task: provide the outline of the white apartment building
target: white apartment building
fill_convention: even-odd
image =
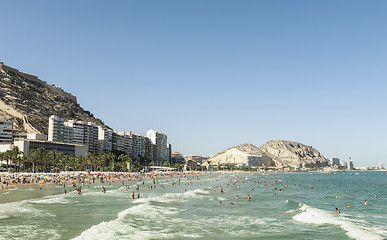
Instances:
[[[0,144],[11,144],[12,142],[12,138],[13,124],[11,121],[3,120],[5,119],[0,119]]]
[[[149,147],[148,144],[151,143],[150,139],[149,139],[146,137],[139,134],[131,134],[132,144],[131,156],[135,159],[139,159],[140,157],[141,156],[146,157],[149,159],[154,159],[149,157],[151,155],[147,152],[149,151]]]
[[[151,129],[147,131],[147,137],[151,140],[153,145],[154,145],[154,160],[163,162],[169,160],[169,154],[167,140],[167,136],[166,134],[156,130]]]
[[[64,131],[64,123],[63,119],[62,119],[57,116],[53,115],[49,117],[48,139],[48,141],[59,142],[63,142],[64,140],[64,135],[63,137]]]
[[[125,152],[125,134],[121,133],[113,133],[112,138],[112,149],[116,151]]]
[[[383,170],[385,168],[384,163],[385,162],[379,162],[379,170]]]
[[[98,127],[93,123],[88,123],[81,121],[76,121],[72,120],[65,122],[58,117],[53,115],[49,119],[49,128],[48,137],[49,141],[70,143],[74,144],[83,145],[87,145],[87,152],[99,153],[98,131]]]
[[[107,153],[112,151],[113,149],[113,145],[112,147],[113,141],[113,131],[109,129],[99,126],[98,127],[98,139],[100,146],[100,152],[104,152]]]

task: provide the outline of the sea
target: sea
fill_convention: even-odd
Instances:
[[[82,185],[82,194],[78,194],[74,190],[70,192],[71,186],[66,186],[66,195],[62,186],[23,188],[0,191],[0,239],[146,239],[316,239],[387,239],[387,171],[352,171],[351,172],[319,173],[247,173],[203,174],[178,178],[174,177],[158,178],[158,185],[153,184],[153,180],[130,182],[98,183]],[[101,193],[102,186],[106,188],[106,194]],[[132,192],[136,194],[132,200]],[[337,207],[340,213],[335,212]],[[368,200],[368,205],[363,204]]]

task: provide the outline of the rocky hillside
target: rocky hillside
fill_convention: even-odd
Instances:
[[[104,125],[102,121],[94,117],[90,112],[83,109],[77,102],[76,97],[64,91],[60,88],[42,81],[35,76],[24,73],[0,63],[0,118],[4,118],[8,120],[12,120],[14,124],[14,129],[23,130],[29,133],[42,133],[47,134],[48,130],[48,119],[50,115],[56,115],[66,120],[71,119],[86,121]]]
[[[281,140],[274,140],[267,143],[259,147],[260,151],[270,156],[277,166],[305,167],[324,166],[328,165],[328,161],[321,153],[311,146],[307,146],[298,142]]]
[[[299,167],[305,167],[324,166],[328,164],[328,160],[324,158],[322,154],[312,147],[300,143],[280,140],[271,141],[263,145],[259,148],[251,144],[244,144],[233,147],[215,155],[208,160],[208,163],[212,165],[219,165],[232,164],[236,165],[241,164],[247,164],[249,156],[262,156],[262,162],[263,166],[292,167],[298,168]]]
[[[211,165],[224,165],[228,164],[237,165],[248,165],[248,157],[251,156],[261,156],[265,154],[260,150],[260,149],[255,146],[251,144],[243,144],[236,146],[228,149],[211,157],[208,161]],[[269,158],[264,158],[263,161],[263,165],[266,166],[274,166],[274,162]]]

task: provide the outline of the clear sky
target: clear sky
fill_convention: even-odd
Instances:
[[[379,161],[387,162],[387,1],[288,1],[226,1],[193,0],[189,1],[94,1],[6,1],[1,1],[0,61],[24,72],[38,75],[40,79],[59,86],[77,96],[79,104],[117,131],[129,130],[143,134],[151,128],[166,132],[174,150],[187,154],[211,155],[238,144],[251,143],[259,146],[267,141],[278,139],[297,141],[314,147],[326,157],[339,157],[342,161],[351,156],[356,166],[377,165]]]

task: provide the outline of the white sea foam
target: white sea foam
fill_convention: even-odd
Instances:
[[[185,202],[192,198],[203,198],[202,194],[208,194],[208,191],[201,189],[197,189],[193,191],[189,191],[182,193],[170,193],[159,196],[150,197],[146,198],[141,198],[134,201],[136,203],[143,203],[152,201],[155,202],[167,203],[170,202]]]
[[[65,198],[66,196],[66,194],[61,194],[59,195],[55,195],[44,197],[40,199],[37,199],[31,200],[28,202],[42,204],[47,204],[60,203],[64,204],[69,202],[69,200]]]
[[[171,234],[167,233],[165,228],[163,231],[153,231],[145,227],[138,226],[134,226],[134,224],[130,222],[126,221],[128,216],[134,216],[160,223],[166,219],[168,215],[175,214],[176,212],[174,208],[159,207],[150,205],[149,202],[142,202],[144,203],[132,207],[118,213],[118,218],[109,222],[103,222],[97,225],[93,226],[74,239],[80,240],[81,239],[137,239],[162,238],[166,238],[171,236]]]
[[[2,228],[0,228],[0,239],[11,239],[17,240],[32,239],[41,239],[43,235],[45,239],[60,239],[60,235],[55,230],[51,229],[39,229],[35,226],[29,225],[15,225],[11,226],[2,226]],[[6,236],[6,238],[1,237]]]
[[[302,212],[292,217],[295,220],[301,222],[320,225],[325,224],[331,224],[340,226],[344,230],[345,230],[347,235],[352,238],[357,239],[384,239],[381,235],[376,234],[368,229],[368,227],[363,225],[365,224],[360,221],[356,221],[346,218],[343,214],[339,215],[335,213],[326,211],[312,207],[303,203],[300,209]]]
[[[173,236],[173,233],[168,232],[170,229],[164,229],[155,231],[146,227],[140,227],[130,223],[129,216],[138,217],[145,220],[152,220],[152,222],[164,223],[167,220],[176,219],[168,217],[177,213],[178,209],[170,207],[161,207],[150,204],[152,202],[158,202],[162,203],[180,201],[186,201],[193,198],[203,198],[203,194],[208,194],[208,191],[204,189],[195,189],[197,190],[180,193],[170,193],[158,196],[137,199],[132,203],[139,203],[139,205],[134,206],[118,213],[117,219],[107,222],[103,222],[90,228],[74,239],[122,239],[120,238],[129,239],[138,239],[161,238],[168,238]],[[199,236],[191,233],[190,237],[197,237]]]

